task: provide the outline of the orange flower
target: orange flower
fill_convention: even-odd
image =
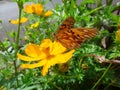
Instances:
[[[27,23],[28,18],[22,17],[20,21],[21,24],[25,23],[26,21]],[[17,20],[10,20],[10,23],[13,24],[18,24],[19,23],[19,19],[15,19]]]
[[[28,3],[25,7],[25,9],[23,11],[27,13],[32,14],[34,12],[32,8],[34,5],[35,4],[28,5]]]
[[[33,14],[31,13],[33,13],[37,15],[42,15],[43,11],[44,10],[42,5],[40,4],[33,4],[29,5],[26,5],[25,9],[23,10],[27,13]]]
[[[47,73],[49,68],[54,65],[57,64],[65,63],[71,58],[73,53],[74,53],[75,50],[72,50],[68,52],[66,52],[67,49],[61,45],[62,44],[56,41],[52,42],[50,39],[46,39],[42,41],[41,45],[32,44],[28,44],[26,48],[25,47],[25,52],[27,55],[27,56],[19,54],[17,54],[18,58],[19,58],[24,61],[30,61],[28,62],[34,61],[38,61],[37,63],[31,64],[23,64],[22,63],[21,68],[34,68],[38,67],[43,66],[42,73],[42,74],[44,77]]]
[[[35,5],[34,5],[33,9],[34,13],[38,15],[42,15],[43,11],[43,6],[41,4],[37,4]]]

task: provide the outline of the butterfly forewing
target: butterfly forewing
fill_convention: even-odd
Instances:
[[[59,28],[59,30],[69,30],[69,29],[74,27],[74,25],[75,21],[73,17],[70,17],[68,18],[62,22],[62,23]]]

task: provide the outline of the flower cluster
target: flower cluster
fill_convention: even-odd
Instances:
[[[42,5],[40,4],[30,4],[32,5],[27,4],[24,10],[24,12],[31,14],[37,14],[35,15],[47,17],[53,14],[53,12],[49,10],[46,12],[44,12],[44,9]]]
[[[18,58],[24,61],[29,61],[29,62],[33,61],[31,62],[37,61],[37,63],[27,64],[23,64],[22,63],[21,68],[34,68],[38,67],[43,66],[42,73],[42,74],[44,77],[47,73],[49,68],[54,65],[57,64],[65,63],[71,58],[73,53],[74,53],[75,50],[67,51],[67,49],[58,42],[56,41],[53,42],[49,39],[44,39],[40,45],[32,44],[28,44],[25,49],[25,51],[26,55],[17,54]]]
[[[28,4],[27,4],[24,9],[23,11],[29,14],[35,14],[39,16],[48,17],[52,15],[54,13],[50,10],[49,10],[45,12],[43,6],[40,4],[30,4],[32,5]],[[28,18],[24,17],[22,17],[20,21],[20,24],[22,24],[28,21]],[[15,19],[17,20],[10,20],[10,23],[13,24],[18,24],[19,23],[19,19]],[[39,26],[39,22],[37,22],[29,27],[32,29],[33,28],[37,28],[35,27]]]

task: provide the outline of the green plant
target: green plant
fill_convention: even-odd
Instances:
[[[19,20],[14,22],[18,24],[17,33],[12,34],[16,42],[11,42],[8,40],[4,41],[0,41],[0,59],[1,63],[0,68],[0,89],[4,89],[11,90],[15,89],[20,90],[37,90],[41,89],[46,90],[72,90],[77,89],[92,90],[103,89],[107,90],[113,88],[120,89],[119,68],[120,61],[119,63],[120,51],[120,44],[116,42],[116,38],[120,39],[119,32],[117,36],[117,32],[120,28],[119,29],[120,18],[119,13],[120,1],[113,5],[112,6],[113,0],[106,0],[106,4],[102,5],[102,0],[97,0],[95,3],[95,0],[84,0],[78,4],[76,0],[62,0],[62,4],[56,4],[55,8],[52,10],[53,14],[49,14],[46,18],[45,13],[50,10],[45,10],[44,4],[47,3],[43,0],[42,2],[34,0],[14,0],[18,4],[19,12]],[[86,41],[86,42],[81,45],[81,47],[76,49],[72,57],[62,69],[59,67],[63,65],[55,65],[50,68],[46,76],[42,76],[41,67],[33,69],[20,69],[21,64],[25,63],[18,59],[17,54],[20,53],[27,55],[22,51],[26,49],[28,43],[32,43],[40,45],[43,39],[48,38],[54,41],[54,34],[58,29],[58,28],[61,23],[61,21],[70,16],[74,17],[76,22],[75,23],[75,27],[79,27],[97,28],[99,31],[98,35],[95,37]],[[23,10],[23,6],[27,1],[32,1],[36,4],[33,5],[34,9],[39,6],[42,13],[33,11],[29,13]],[[21,41],[25,41],[25,45],[20,43],[20,35],[21,27],[24,27],[26,35],[22,36],[26,38]],[[23,16],[29,18],[28,22],[24,25],[21,23],[21,19]],[[119,12],[116,14],[113,12],[115,11]],[[90,6],[95,4],[95,7]],[[37,6],[37,3],[41,4]],[[53,2],[52,0],[49,2]],[[46,52],[48,56],[48,52]]]

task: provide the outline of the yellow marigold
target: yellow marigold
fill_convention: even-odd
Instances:
[[[49,10],[43,15],[46,17],[50,16],[54,13],[53,12]]]
[[[38,61],[37,63],[29,64],[23,64],[22,63],[21,68],[34,68],[38,67],[43,66],[42,73],[42,74],[44,77],[47,73],[49,68],[54,65],[57,64],[66,63],[72,56],[75,50],[72,50],[68,52],[66,52],[67,49],[61,45],[62,44],[56,41],[53,42],[49,39],[44,39],[40,45],[32,44],[28,44],[26,48],[25,47],[25,52],[27,56],[19,54],[17,54],[18,58],[19,58],[24,61],[30,61],[28,62],[34,61]]]
[[[33,4],[29,5],[27,4],[24,10],[26,13],[31,13],[29,14],[33,13],[38,15],[42,15],[43,13],[44,8],[43,7],[41,4]]]
[[[39,26],[39,22],[36,22],[30,26],[31,29],[35,28]]]
[[[21,24],[25,23],[26,21],[27,23],[28,18],[22,17],[20,21]],[[19,19],[15,19],[17,20],[10,20],[10,23],[13,24],[18,24],[19,23]]]

